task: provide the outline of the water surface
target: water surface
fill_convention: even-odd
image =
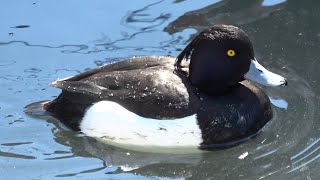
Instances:
[[[0,162],[0,173],[2,179],[49,179],[66,177],[70,179],[146,179],[154,178],[209,179],[320,179],[319,171],[320,167],[319,103],[320,87],[319,65],[320,29],[320,2],[292,0],[247,0],[243,1],[231,0],[218,1],[176,0],[151,1],[143,0],[134,3],[130,0],[90,1],[22,1],[13,0],[0,3]],[[102,144],[95,140],[69,130],[53,119],[37,119],[23,114],[23,107],[33,102],[52,99],[59,94],[59,90],[50,87],[49,83],[59,78],[70,76],[102,64],[121,60],[123,58],[139,55],[177,55],[197,32],[212,25],[221,23],[237,25],[245,30],[252,39],[258,60],[271,70],[284,76],[289,80],[289,88],[264,88],[268,94],[278,105],[273,107],[275,116],[272,121],[257,138],[233,148],[201,154],[164,154],[136,152]]]

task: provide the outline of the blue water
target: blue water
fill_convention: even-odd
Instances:
[[[320,33],[320,3],[313,1],[285,0],[243,1],[232,0],[218,1],[177,0],[153,1],[142,0],[133,2],[132,0],[88,1],[23,1],[12,0],[0,2],[0,160],[0,169],[1,179],[52,179],[65,177],[69,179],[170,179],[174,178],[185,179],[320,179],[320,127],[319,120],[320,96],[319,55]],[[257,138],[233,148],[201,154],[162,154],[137,152],[105,145],[83,135],[69,130],[53,119],[39,119],[27,116],[23,111],[24,106],[33,102],[52,99],[59,94],[59,90],[48,86],[52,81],[78,73],[102,64],[121,60],[123,58],[140,55],[177,55],[197,32],[214,24],[232,24],[240,27],[246,31],[252,39],[258,60],[271,70],[288,78],[290,85],[286,88],[267,88],[263,87],[276,104],[273,108],[275,116],[272,121]]]

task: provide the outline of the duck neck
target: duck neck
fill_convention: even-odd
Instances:
[[[219,96],[224,95],[230,93],[230,92],[238,83],[231,85],[225,85],[218,84],[215,82],[205,82],[207,83],[196,84],[192,84],[195,86],[202,92],[206,93],[207,95],[214,96]]]

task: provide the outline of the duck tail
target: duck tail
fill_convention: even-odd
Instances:
[[[48,111],[47,110],[48,103],[49,105],[51,101],[47,100],[44,101],[41,101],[32,103],[24,107],[24,112],[29,115],[32,116],[39,117],[52,116],[52,113]]]
[[[80,129],[79,127],[81,119],[82,119],[86,108],[90,105],[86,104],[78,104],[71,101],[67,98],[65,98],[62,94],[55,99],[51,101],[42,101],[33,103],[26,106],[25,107],[24,112],[29,115],[34,117],[41,118],[53,117],[61,122],[67,127],[75,131],[79,131]]]

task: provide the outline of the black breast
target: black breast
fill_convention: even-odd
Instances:
[[[201,146],[206,149],[231,146],[255,136],[272,118],[272,111],[269,99],[265,93],[260,89],[254,86],[247,81],[243,81],[235,86],[228,94],[221,96],[209,96],[205,94],[200,94],[203,100],[197,114],[198,121],[202,134],[203,142]]]

